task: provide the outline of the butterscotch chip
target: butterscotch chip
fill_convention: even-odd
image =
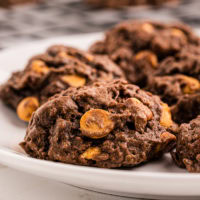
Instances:
[[[82,155],[81,153],[81,158],[87,159],[90,160],[94,160],[96,156],[100,155],[101,151],[99,147],[92,147],[88,148]]]
[[[200,89],[200,84],[199,80],[195,79],[196,78],[186,76],[184,75],[179,75],[180,78],[184,80],[187,84],[186,85],[183,89],[183,92],[186,94],[192,94],[196,92],[196,91]]]
[[[145,32],[152,33],[154,31],[154,27],[150,24],[148,23],[144,23],[142,26],[142,30],[147,31]]]
[[[60,78],[63,80],[63,81],[71,86],[76,87],[84,86],[86,83],[86,79],[83,77],[76,75],[65,75]]]
[[[163,142],[167,142],[172,140],[176,140],[176,136],[168,132],[163,132],[165,133],[162,133],[160,137]]]
[[[161,141],[162,141],[165,145],[158,144],[155,149],[155,152],[158,152],[162,150],[162,148],[164,148],[167,144],[171,142],[175,142],[176,140],[176,136],[168,132],[163,132],[160,136]]]
[[[164,103],[162,103],[162,112],[160,122],[161,125],[165,127],[170,127],[173,123],[171,115],[170,109],[168,105]]]
[[[94,109],[87,111],[81,118],[80,123],[80,127],[82,134],[90,138],[95,139],[102,138],[106,136],[111,132],[114,127],[114,123],[113,122],[110,118],[110,113],[104,110],[100,109]]]
[[[66,52],[62,51],[58,53],[58,56],[62,58],[74,59],[76,58],[72,56],[67,54]]]
[[[135,59],[138,60],[144,59],[145,60],[154,68],[157,68],[158,64],[158,60],[156,55],[152,52],[148,51],[141,51],[135,55]]]
[[[17,109],[17,114],[20,119],[27,122],[29,121],[31,117],[33,112],[39,107],[39,102],[37,98],[35,97],[27,97],[25,98],[18,104]]]
[[[86,53],[86,57],[89,61],[93,61],[94,60],[94,56],[93,55],[88,53],[87,55]]]
[[[184,34],[182,30],[181,32],[181,30],[176,28],[172,28],[171,30],[171,34],[178,37],[186,38],[185,34]]]
[[[39,60],[34,60],[31,65],[32,70],[37,73],[40,74],[45,74],[49,72],[50,70],[45,64],[43,61]]]

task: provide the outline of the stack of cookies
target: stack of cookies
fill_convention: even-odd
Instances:
[[[177,129],[177,143],[176,150],[172,154],[175,162],[181,167],[185,167],[192,172],[200,172],[200,148],[198,145],[200,138],[198,129],[199,129],[200,118],[198,116],[200,112],[200,38],[188,27],[182,24],[166,24],[147,21],[127,21],[116,26],[107,32],[104,40],[96,42],[90,49],[91,52],[98,54],[107,54],[124,72],[128,81],[139,86],[148,91],[159,96],[163,102],[167,103],[170,107],[173,121],[181,127]]]
[[[20,144],[27,154],[36,158],[80,165],[107,168],[131,167],[159,158],[166,152],[171,152],[174,161],[181,167],[186,167],[189,172],[200,172],[200,151],[199,142],[200,119],[198,115],[200,111],[200,65],[199,56],[200,40],[189,27],[182,24],[166,24],[149,21],[129,21],[120,23],[107,32],[104,39],[93,44],[87,52],[67,46],[59,45],[52,46],[44,53],[31,58],[24,70],[13,73],[9,80],[0,87],[0,97],[4,103],[14,109],[21,120],[28,122],[28,126],[25,138]]]

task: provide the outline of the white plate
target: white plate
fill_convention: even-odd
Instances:
[[[149,198],[163,198],[167,199],[171,198],[180,199],[187,198],[200,199],[200,191],[199,187],[200,183],[200,174],[189,174],[185,170],[177,168],[173,163],[169,155],[164,156],[161,160],[149,163],[142,166],[130,169],[122,169],[118,170],[112,169],[101,169],[89,167],[76,166],[72,165],[34,159],[25,155],[18,145],[19,142],[22,141],[25,134],[26,124],[20,121],[16,116],[14,112],[1,103],[0,104],[0,162],[8,166],[37,175],[50,178],[65,183],[74,185],[80,187],[102,192],[125,196]],[[101,34],[88,34],[86,35],[81,35],[71,36],[47,40],[19,46],[11,49],[8,49],[0,53],[0,81],[5,80],[9,73],[18,69],[23,68],[29,57],[40,52],[43,52],[49,45],[56,44],[65,44],[84,49],[87,49],[90,44],[97,39],[101,38]]]

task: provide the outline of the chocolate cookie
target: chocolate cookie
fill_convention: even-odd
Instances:
[[[188,45],[199,46],[199,38],[193,34],[191,30],[186,25],[180,24],[166,24],[148,21],[126,21],[128,22],[123,22],[117,25],[107,32],[103,41],[96,42],[95,44],[91,46],[90,51],[97,54],[108,54],[111,59],[120,66],[125,73],[128,80],[132,83],[137,84],[142,87],[146,86],[148,77],[150,77],[157,72],[160,67],[160,63],[165,59],[170,56],[172,56],[182,50],[182,48]]]
[[[44,54],[41,54],[32,58],[24,70],[13,73],[11,77],[5,84],[0,87],[0,97],[6,104],[10,106],[17,111],[19,118],[25,121],[29,121],[32,113],[34,111],[50,97],[57,93],[68,88],[69,86],[78,87],[85,85],[89,85],[97,80],[102,81],[111,80],[117,78],[124,78],[122,71],[106,56],[96,56],[77,49],[60,45],[50,47]]]
[[[200,172],[200,133],[200,116],[199,116],[195,119],[194,119],[187,124],[182,124],[180,127],[179,133],[177,137],[177,144],[176,149],[173,153],[172,151],[172,156],[175,162],[178,166],[186,168],[189,172]]]
[[[200,63],[199,61],[200,51],[198,46],[188,45],[187,47],[183,48],[180,52],[173,56],[171,56],[163,60],[158,69],[155,75],[150,78],[146,89],[151,92],[160,96],[162,100],[172,106],[173,120],[180,124],[183,123],[187,123],[198,115],[200,110],[200,103],[199,99],[200,91]]]
[[[158,70],[157,70],[155,75],[159,75],[158,76],[162,75],[166,75],[183,74],[197,79],[200,80],[200,58],[199,60],[200,54],[200,47],[199,38],[197,38],[197,44],[199,45],[188,45],[181,49],[181,51],[176,54],[173,55],[168,57],[162,61],[160,65]]]
[[[100,8],[120,8],[125,6],[129,6],[146,5],[150,5],[159,6],[166,3],[176,3],[180,1],[178,0],[116,0],[85,0],[85,2],[95,7]]]
[[[176,75],[162,76],[156,76],[151,78],[148,84],[147,90],[150,91],[155,94],[159,95],[163,101],[168,103],[170,105],[175,105],[178,101],[181,98],[186,95],[194,94],[200,92],[200,83],[198,79],[188,76],[180,74],[174,74]]]
[[[167,130],[173,124],[168,106],[160,101],[159,97],[151,94],[142,90],[137,86],[129,84],[121,80],[107,82],[99,82],[92,85],[78,88],[70,88],[63,92],[54,96],[33,113],[24,141],[21,144],[26,153],[35,158],[50,160],[73,164],[108,168],[127,167],[131,167],[150,160],[157,157],[161,156],[163,152],[170,150],[177,138]]]

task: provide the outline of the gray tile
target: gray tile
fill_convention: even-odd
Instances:
[[[122,20],[143,18],[156,19],[163,21],[180,20],[193,26],[194,27],[200,27],[200,14],[199,10],[200,4],[200,0],[183,0],[181,5],[177,7],[164,6],[158,9],[150,8],[143,6],[119,10],[102,10],[94,9],[84,4],[82,0],[48,0],[41,4],[37,5],[29,5],[16,7],[10,10],[0,9],[0,48],[9,47],[16,43],[24,42],[34,40],[63,35],[77,33],[82,33],[102,31]]]

